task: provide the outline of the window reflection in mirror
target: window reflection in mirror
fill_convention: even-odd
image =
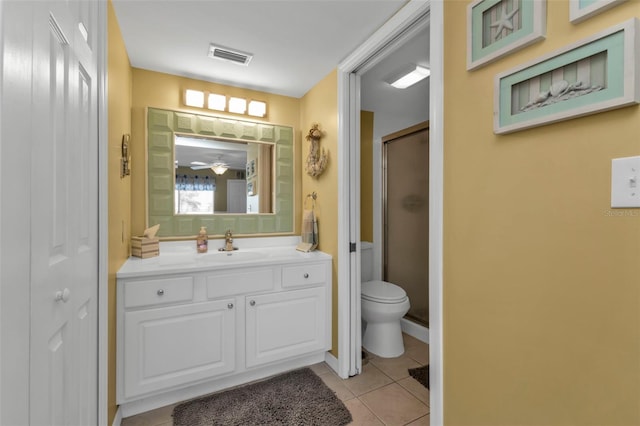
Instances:
[[[273,213],[273,186],[272,182],[273,158],[273,143],[231,141],[188,136],[176,134],[174,142],[175,176],[175,189],[174,214],[179,215],[241,213]]]

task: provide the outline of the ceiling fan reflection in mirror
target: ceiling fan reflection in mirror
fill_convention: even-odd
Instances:
[[[191,165],[191,169],[198,170],[210,168],[215,174],[220,175],[224,174],[228,170],[229,166],[225,163],[218,159],[219,160],[213,163],[206,163],[198,161],[194,161],[190,163]]]

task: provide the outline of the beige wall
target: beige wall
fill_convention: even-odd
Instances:
[[[338,287],[337,277],[338,263],[338,248],[337,244],[338,220],[338,163],[337,156],[338,152],[337,79],[337,71],[335,70],[323,79],[301,98],[300,107],[300,125],[303,135],[307,134],[313,123],[318,123],[324,135],[320,142],[320,147],[325,149],[329,155],[329,162],[324,172],[318,178],[312,178],[302,170],[302,196],[299,200],[302,205],[305,195],[317,192],[317,198],[315,210],[319,229],[319,244],[318,249],[333,256],[333,276],[332,353],[337,356],[338,346],[338,317],[337,313]],[[309,142],[303,139],[301,158],[305,160],[309,152]]]
[[[634,16],[640,16],[640,3],[631,0],[575,26],[569,22],[568,1],[547,1],[547,39],[474,72],[466,72],[466,7],[469,2],[445,0],[444,117],[444,417],[446,425],[639,425],[640,421],[640,209],[617,210],[613,216],[610,209],[610,166],[612,158],[640,155],[640,109],[635,106],[501,136],[492,134],[493,78],[497,74]]]
[[[361,136],[360,175],[361,183],[360,187],[361,191],[361,205],[360,222],[361,240],[373,242],[373,143],[374,113],[369,111],[361,111]]]
[[[111,1],[108,4],[108,145],[108,255],[108,343],[109,347],[108,366],[108,424],[112,424],[117,409],[116,400],[116,273],[129,255],[129,247],[131,220],[131,177],[120,178],[120,165],[122,136],[131,132],[131,92],[132,78],[130,64]]]
[[[300,153],[300,132],[298,127],[300,100],[295,98],[228,86],[166,74],[133,68],[133,91],[131,115],[132,119],[132,155],[133,159],[132,176],[132,233],[139,236],[146,227],[145,203],[146,198],[145,185],[146,168],[145,111],[146,107],[162,108],[204,114],[208,113],[206,109],[185,107],[182,102],[182,93],[186,88],[213,92],[233,96],[265,100],[268,105],[268,115],[265,120],[272,123],[290,126],[294,128],[294,146],[295,152]],[[212,113],[211,115],[222,116],[226,115],[238,119],[249,120],[249,117],[235,114]],[[299,235],[301,218],[299,214],[294,214],[295,222],[294,232]],[[300,155],[296,155],[295,169],[299,172],[300,168]],[[296,199],[300,199],[300,185],[295,188]],[[300,207],[294,204],[294,208]],[[298,177],[295,182],[299,182]]]

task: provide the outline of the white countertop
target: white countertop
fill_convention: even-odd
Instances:
[[[197,272],[235,268],[241,265],[248,266],[270,264],[276,262],[280,264],[291,263],[313,260],[324,260],[331,259],[331,255],[318,251],[306,253],[295,250],[296,246],[300,241],[300,237],[290,237],[242,238],[234,239],[234,246],[239,249],[232,252],[217,251],[224,245],[224,239],[209,239],[209,252],[202,254],[197,253],[195,240],[170,242],[160,242],[160,256],[145,259],[130,257],[117,272],[117,278],[130,278],[190,272]]]

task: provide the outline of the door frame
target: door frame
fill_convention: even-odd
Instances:
[[[109,382],[108,365],[110,352],[109,343],[108,266],[109,262],[108,243],[108,177],[109,171],[108,150],[108,89],[107,85],[108,77],[108,24],[107,1],[100,1],[96,4],[98,17],[97,40],[99,53],[97,58],[98,124],[98,185],[99,189],[98,202],[98,322],[98,425],[108,425]]]
[[[338,165],[338,200],[339,204],[338,221],[338,346],[338,374],[344,378],[360,370],[359,343],[361,339],[360,320],[360,264],[360,242],[355,238],[356,252],[351,254],[349,247],[355,235],[359,238],[359,216],[355,217],[353,210],[359,211],[359,207],[350,208],[350,197],[359,194],[360,185],[359,172],[360,131],[359,127],[360,93],[360,75],[394,47],[406,39],[410,29],[414,24],[428,20],[430,27],[430,64],[431,68],[429,110],[430,133],[429,162],[429,250],[431,254],[429,259],[430,367],[430,418],[433,425],[443,425],[443,318],[442,314],[443,226],[443,85],[444,21],[442,1],[420,0],[411,0],[338,66],[338,158],[342,160]]]

